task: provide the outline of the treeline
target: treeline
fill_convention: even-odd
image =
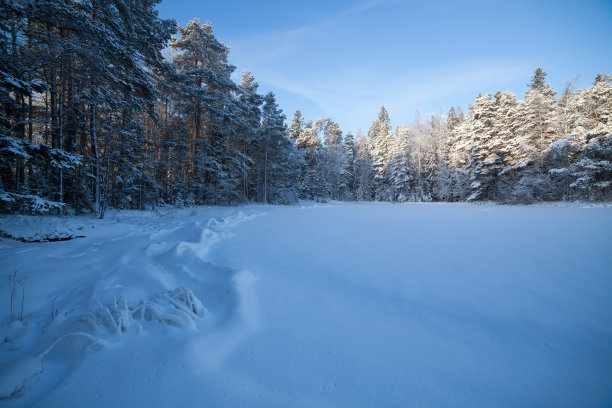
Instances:
[[[272,93],[262,96],[252,75],[245,71],[239,84],[234,83],[231,77],[235,67],[228,63],[229,48],[215,38],[210,24],[193,20],[183,29],[173,21],[160,19],[154,6],[160,1],[142,0],[44,0],[0,0],[0,212],[64,211],[68,206],[77,213],[88,210],[102,217],[108,207],[141,209],[161,204],[228,204],[240,202],[295,202],[298,196],[297,181],[300,160],[295,147],[288,138],[283,115]],[[170,57],[161,56],[168,45]]]
[[[516,203],[549,200],[612,200],[612,105],[612,83],[609,75],[600,75],[589,89],[574,91],[569,87],[558,97],[545,82],[545,73],[538,68],[522,101],[509,92],[478,96],[465,115],[454,108],[444,117],[438,115],[393,129],[384,107],[366,134],[342,134],[339,124],[328,118],[306,121],[298,110],[289,125],[271,93],[260,96],[255,78],[246,70],[238,84],[231,79],[236,68],[227,62],[229,49],[213,35],[211,24],[192,20],[184,29],[171,20],[160,20],[152,0],[0,0],[0,212],[87,211],[102,217],[108,207],[142,209],[158,205],[229,204],[246,202],[293,203],[299,198],[354,200],[416,201],[491,200]]]
[[[539,67],[534,74],[522,101],[509,91],[478,96],[466,114],[453,107],[444,118],[440,113],[424,121],[417,116],[409,127],[405,123],[393,130],[386,108],[382,107],[366,136],[359,135],[357,142],[349,132],[344,139],[333,121],[324,118],[304,124],[298,110],[290,129],[299,147],[307,150],[307,172],[302,175],[302,195],[327,196],[343,200],[419,201],[494,201],[504,203],[531,203],[541,201],[580,200],[593,201],[612,200],[612,76],[598,74],[593,85],[584,90],[572,90],[570,84],[557,99],[554,89],[545,83],[546,73]]]

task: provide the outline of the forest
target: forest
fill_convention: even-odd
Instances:
[[[547,201],[612,201],[612,76],[602,72],[587,89],[575,89],[571,83],[558,93],[546,83],[546,71],[537,67],[521,100],[507,90],[478,95],[464,113],[459,107],[424,119],[417,114],[412,122],[394,128],[384,106],[366,134],[343,133],[339,124],[329,117],[305,119],[299,110],[288,120],[272,92],[261,95],[255,77],[245,69],[239,82],[234,80],[235,68],[229,61],[229,47],[215,37],[211,23],[194,19],[183,28],[174,21],[161,19],[155,7],[160,0],[105,1],[23,0],[0,0],[0,213],[91,213],[102,219],[107,209],[148,209],[167,204],[179,207],[203,204],[271,203],[292,205],[297,199],[363,201],[490,201],[513,204]]]

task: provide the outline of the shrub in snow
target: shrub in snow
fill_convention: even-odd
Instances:
[[[104,306],[98,302],[99,307],[93,314],[94,321],[99,323],[112,332],[116,334],[127,331],[137,320],[153,321],[179,327],[195,327],[195,318],[204,316],[207,312],[201,302],[190,289],[179,287],[174,290],[160,294],[149,300],[141,300],[136,306],[130,307],[123,296]]]

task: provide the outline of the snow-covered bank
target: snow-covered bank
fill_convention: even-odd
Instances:
[[[482,205],[336,204],[299,207],[202,208],[163,214],[122,212],[102,221],[72,218],[69,223],[86,238],[50,243],[23,243],[2,238],[0,252],[5,274],[16,270],[25,280],[24,321],[10,322],[8,303],[0,309],[2,342],[0,352],[0,405],[49,407],[88,406],[505,406],[608,406],[612,401],[612,208],[516,207]],[[0,219],[0,227],[19,231],[16,220]],[[9,295],[8,280],[0,280],[0,292]],[[58,310],[52,321],[52,306]]]

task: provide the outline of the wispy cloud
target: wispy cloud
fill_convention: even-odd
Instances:
[[[256,33],[243,38],[234,39],[231,43],[231,47],[234,57],[239,56],[240,62],[255,67],[269,62],[287,55],[302,51],[309,52],[312,47],[305,47],[303,42],[324,41],[329,39],[328,29],[338,25],[344,25],[350,18],[363,13],[379,5],[389,2],[391,0],[374,0],[359,4],[334,15],[290,30],[273,30]]]
[[[430,61],[417,59],[408,61],[398,53],[386,55],[370,55],[367,48],[359,44],[360,38],[353,39],[351,35],[368,29],[366,24],[369,14],[386,4],[392,4],[391,0],[375,0],[362,3],[319,21],[290,30],[262,32],[249,37],[235,40],[231,43],[236,64],[241,68],[250,68],[261,85],[296,95],[299,99],[311,101],[311,105],[320,108],[318,112],[303,112],[310,115],[328,114],[339,121],[343,127],[355,131],[358,126],[366,129],[382,104],[386,105],[394,121],[410,120],[418,107],[426,113],[437,110],[442,100],[464,105],[475,97],[474,89],[486,90],[522,78],[527,78],[534,65],[532,61],[515,61],[497,58],[475,58],[459,61],[449,59],[432,65]],[[343,60],[339,55],[344,52],[346,47],[350,49]],[[298,107],[281,104],[288,110]]]
[[[453,105],[464,105],[475,98],[478,92],[494,91],[495,87],[528,77],[534,65],[532,61],[514,62],[502,60],[475,60],[446,65],[418,67],[382,77],[374,70],[369,70],[362,67],[351,67],[338,71],[329,71],[320,76],[296,77],[277,72],[263,75],[262,80],[271,86],[293,93],[318,104],[322,110],[321,114],[330,115],[355,132],[357,126],[368,127],[370,120],[374,118],[380,106],[385,105],[396,123],[412,119],[415,111],[420,108],[428,115],[442,107],[446,110],[451,106],[441,106],[440,101],[451,100]]]

